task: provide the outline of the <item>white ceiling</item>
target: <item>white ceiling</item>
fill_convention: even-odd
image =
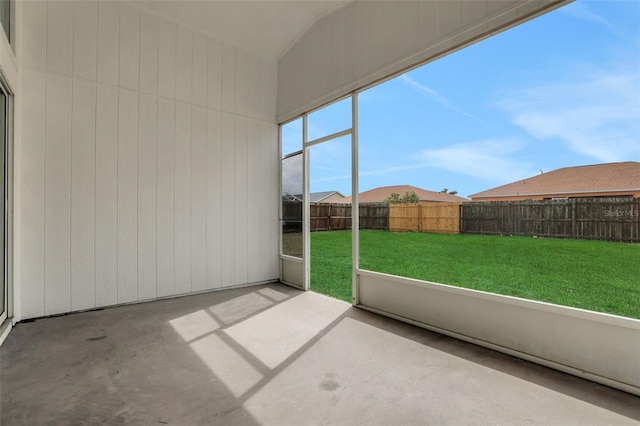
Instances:
[[[246,50],[271,58],[277,59],[309,28],[324,15],[347,3],[347,0],[283,0],[279,1],[263,0],[131,0],[134,4],[152,13],[179,23]]]

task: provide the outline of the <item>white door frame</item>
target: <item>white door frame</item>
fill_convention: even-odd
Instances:
[[[4,75],[0,74],[0,90],[5,97],[4,114],[3,144],[4,154],[4,175],[3,180],[4,188],[3,215],[4,237],[2,243],[4,246],[4,257],[2,260],[4,263],[2,282],[3,281],[1,290],[4,294],[4,306],[0,307],[3,311],[0,315],[0,345],[6,336],[11,326],[11,320],[13,316],[13,225],[13,112],[13,95],[4,77]]]
[[[282,126],[298,119],[302,118],[303,192],[303,242],[302,259],[282,254],[282,202],[280,202],[280,279],[284,283],[306,291],[310,289],[310,151],[311,147],[349,135],[351,139],[351,151],[352,201],[352,230],[358,230],[359,226],[357,201],[358,197],[357,170],[357,96],[355,92],[347,96],[342,97],[328,104],[310,111],[301,116],[280,125],[279,140],[280,159],[282,159]],[[308,140],[308,119],[309,115],[324,108],[349,98],[351,99],[351,127],[312,140]],[[353,303],[357,304],[357,285],[355,280],[359,276],[355,273],[358,263],[358,232],[352,232],[352,255],[354,268],[352,276],[353,281],[352,285]],[[280,169],[280,188],[282,184],[282,169]],[[279,165],[282,167],[282,160]]]

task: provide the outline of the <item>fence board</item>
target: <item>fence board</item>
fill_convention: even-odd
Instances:
[[[417,203],[408,203],[406,204],[389,204],[389,230],[397,232],[400,231],[413,231],[418,232],[421,230],[420,225],[420,205]]]
[[[445,233],[460,233],[460,207],[461,203],[435,202],[420,202],[420,227],[422,232]]]
[[[388,205],[380,203],[363,203],[359,205],[359,223],[360,229],[380,229],[387,230],[389,225],[388,224],[389,209]]]
[[[389,231],[407,231],[422,232],[445,233],[459,233],[460,229],[460,203],[432,202],[419,202],[421,203],[399,204],[389,204]]]
[[[310,225],[312,231],[326,231],[331,230],[331,225],[332,207],[330,203],[315,203],[310,205]]]
[[[332,204],[332,212],[330,220],[331,226],[329,230],[342,230],[351,229],[352,223],[352,210],[350,204]]]
[[[310,203],[310,228],[311,232],[320,231],[343,230],[351,229],[352,225],[352,209],[351,204],[327,203]],[[385,204],[377,203],[360,204],[359,216],[360,218],[360,229],[388,229],[388,208]],[[302,203],[293,201],[283,201],[283,220],[288,227],[292,226],[302,222]]]

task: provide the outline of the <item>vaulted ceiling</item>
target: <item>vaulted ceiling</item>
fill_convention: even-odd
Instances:
[[[323,16],[349,2],[344,0],[285,0],[281,1],[259,0],[229,0],[225,1],[203,0],[130,0],[137,6],[159,16],[167,18],[228,43],[257,54],[275,59],[279,58],[302,34]]]

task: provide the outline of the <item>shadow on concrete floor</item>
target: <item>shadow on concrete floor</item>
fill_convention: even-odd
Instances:
[[[272,424],[276,425],[327,424],[636,424],[640,419],[640,398],[600,385],[445,336],[351,307],[346,303],[311,292],[304,293],[278,284],[227,290],[44,319],[17,325],[0,350],[0,423],[5,424]]]

